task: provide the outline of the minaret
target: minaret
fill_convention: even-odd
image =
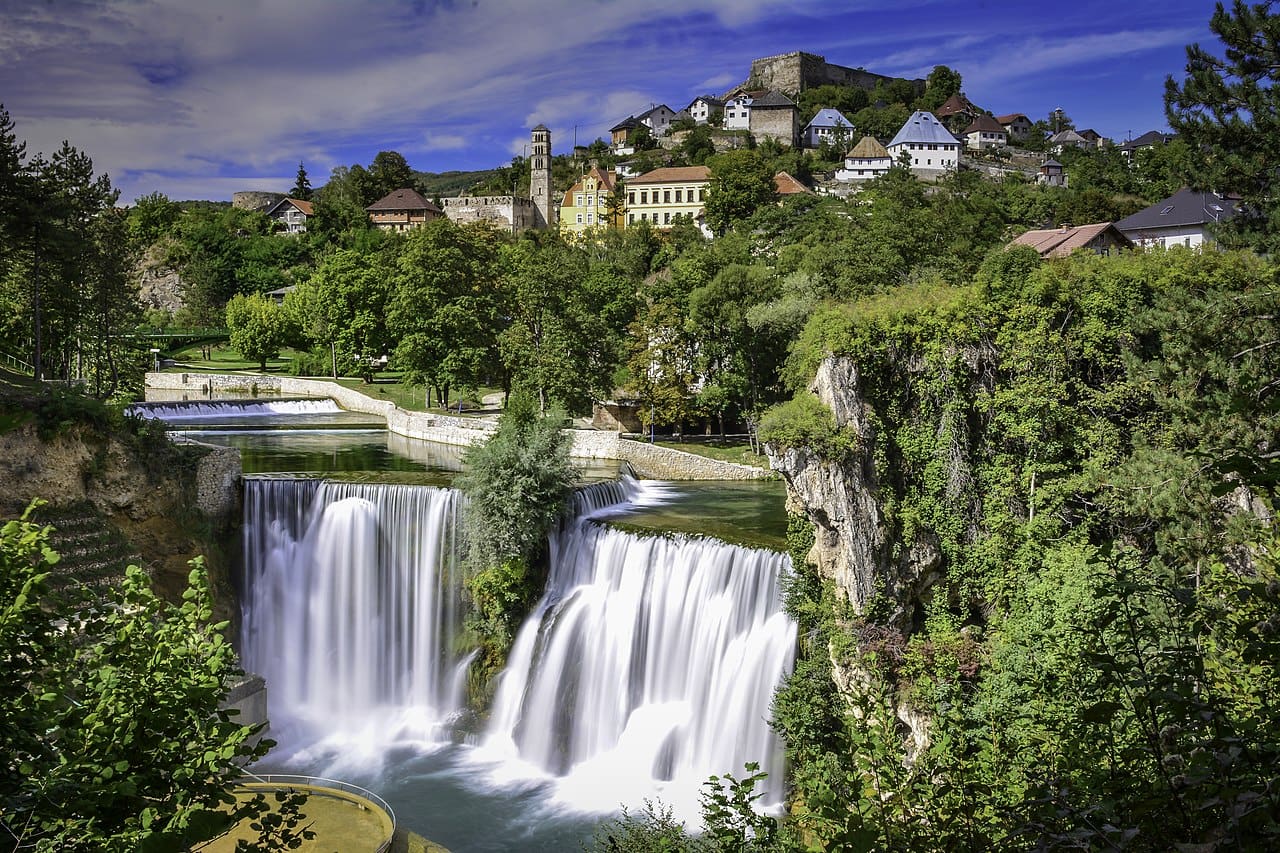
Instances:
[[[551,142],[549,129],[543,123],[532,129],[531,148],[531,172],[530,197],[538,214],[537,228],[549,228],[554,226],[554,210],[551,194]]]

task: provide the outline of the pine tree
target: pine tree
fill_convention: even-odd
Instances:
[[[1280,124],[1280,19],[1270,1],[1251,6],[1240,0],[1235,0],[1230,12],[1219,2],[1210,21],[1210,29],[1222,40],[1226,53],[1221,59],[1195,43],[1187,48],[1187,77],[1180,86],[1172,77],[1166,79],[1165,106],[1169,124],[1187,142],[1192,158],[1190,182],[1193,189],[1238,194],[1243,198],[1237,216],[1219,230],[1223,242],[1273,253],[1280,250]]]
[[[300,200],[310,200],[312,195],[312,188],[303,162],[300,161],[294,187],[289,192],[289,197]]]

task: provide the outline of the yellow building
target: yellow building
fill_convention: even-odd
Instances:
[[[564,194],[559,216],[559,227],[562,234],[582,234],[610,225],[610,198],[619,183],[615,172],[593,167]],[[613,226],[621,225],[622,207],[619,203],[613,213]]]
[[[646,221],[659,228],[669,228],[676,216],[684,216],[700,222],[710,176],[710,168],[703,166],[685,167],[662,167],[626,181],[626,225],[631,226]]]

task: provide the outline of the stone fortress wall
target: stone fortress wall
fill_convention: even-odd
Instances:
[[[870,91],[881,81],[888,82],[896,78],[867,71],[861,68],[852,68],[827,62],[823,56],[800,51],[753,59],[749,79],[725,93],[726,97],[741,88],[758,89],[770,89],[793,95],[810,88],[825,85],[856,86]],[[923,92],[925,80],[913,78],[912,82],[919,92]]]

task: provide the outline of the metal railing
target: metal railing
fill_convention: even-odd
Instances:
[[[284,786],[293,785],[305,785],[317,788],[327,788],[348,793],[367,800],[386,814],[390,821],[391,827],[389,833],[376,849],[376,853],[386,853],[390,848],[394,840],[397,823],[394,811],[384,799],[375,793],[360,786],[340,780],[296,774],[278,774],[274,773],[260,774],[246,771],[242,781]]]
[[[34,377],[35,373],[34,366],[5,352],[0,352],[0,362],[2,362],[8,367],[18,372]]]

